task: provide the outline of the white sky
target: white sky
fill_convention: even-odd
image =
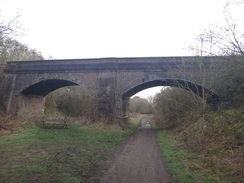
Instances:
[[[24,35],[17,37],[19,41],[28,45],[29,47],[34,48],[41,52],[47,60],[50,55],[55,59],[89,58],[108,57],[133,57],[156,56],[183,56],[192,54],[188,50],[188,46],[193,43],[195,35],[199,34],[203,29],[207,28],[212,24],[218,24],[224,20],[223,15],[223,8],[227,0],[0,0],[0,17],[7,22],[12,19],[19,13],[21,17],[19,21],[24,29]]]

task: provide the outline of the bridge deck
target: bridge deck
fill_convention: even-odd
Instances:
[[[190,65],[191,67],[198,63],[200,59],[207,67],[212,59],[216,61],[223,59],[223,57],[136,57],[134,58],[108,58],[86,59],[77,59],[55,60],[50,60],[28,61],[20,61],[22,62],[16,61],[8,62],[4,70],[5,73],[38,73],[61,72],[74,72],[107,71],[125,70],[129,71],[142,70],[147,71],[149,67],[151,71],[162,71],[163,68],[177,68],[184,63],[184,65]]]

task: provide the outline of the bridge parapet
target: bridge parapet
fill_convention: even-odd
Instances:
[[[18,74],[25,73],[40,73],[59,72],[57,73],[66,72],[91,72],[114,71],[141,71],[148,72],[159,71],[159,72],[171,70],[173,69],[178,70],[181,68],[197,72],[197,68],[199,68],[199,60],[206,69],[209,69],[211,65],[211,62],[215,62],[223,61],[223,57],[145,57],[143,58],[110,58],[88,59],[82,59],[60,60],[53,60],[31,61],[24,61],[20,62],[18,61],[8,62],[5,68],[5,73],[14,73]]]

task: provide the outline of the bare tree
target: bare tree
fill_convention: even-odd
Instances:
[[[238,19],[233,16],[231,10],[238,7],[239,8],[243,8],[244,10],[244,0],[240,0],[238,1],[229,2],[225,5],[224,10],[224,19],[225,24],[223,25],[213,25],[209,28],[205,30],[200,34],[196,36],[196,44],[192,46],[190,46],[190,50],[194,51],[194,54],[202,56],[205,55],[244,55],[244,22],[242,22],[242,19]]]
[[[31,60],[42,60],[43,58],[41,53],[34,49],[29,48],[28,46],[14,39],[13,40],[13,36],[21,35],[22,30],[23,31],[22,27],[19,22],[20,15],[18,14],[17,16],[13,18],[10,22],[7,23],[3,21],[0,21],[0,64],[4,64],[8,61],[12,61]]]
[[[196,37],[196,41],[195,45],[189,47],[194,53],[195,55],[204,56],[208,55],[213,56],[229,56],[228,62],[224,63],[221,71],[214,74],[218,76],[214,85],[220,85],[224,82],[226,87],[222,91],[228,99],[238,101],[234,103],[239,103],[243,102],[244,98],[243,93],[244,86],[243,84],[244,76],[243,72],[244,68],[244,61],[243,57],[244,53],[244,22],[242,17],[235,17],[235,11],[239,11],[244,10],[244,0],[235,0],[227,3],[224,8],[224,25],[213,25],[208,29],[205,30],[200,34]]]
[[[18,20],[21,17],[19,13],[17,16],[13,18],[10,22],[7,23],[3,21],[0,21],[0,38],[3,38],[7,36],[9,37],[13,35],[19,35],[22,29],[20,24]]]

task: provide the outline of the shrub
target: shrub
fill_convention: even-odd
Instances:
[[[164,127],[171,127],[183,122],[183,118],[194,112],[196,113],[200,113],[205,110],[202,101],[202,99],[198,96],[186,90],[179,88],[171,87],[167,87],[167,88],[163,90],[156,96],[154,101],[155,105],[155,118],[158,124]]]
[[[46,115],[59,114],[72,117],[85,117],[89,118],[93,116],[94,116],[94,106],[93,97],[85,88],[81,87],[73,86],[75,87],[66,87],[53,92],[46,97],[45,109],[45,113]]]

